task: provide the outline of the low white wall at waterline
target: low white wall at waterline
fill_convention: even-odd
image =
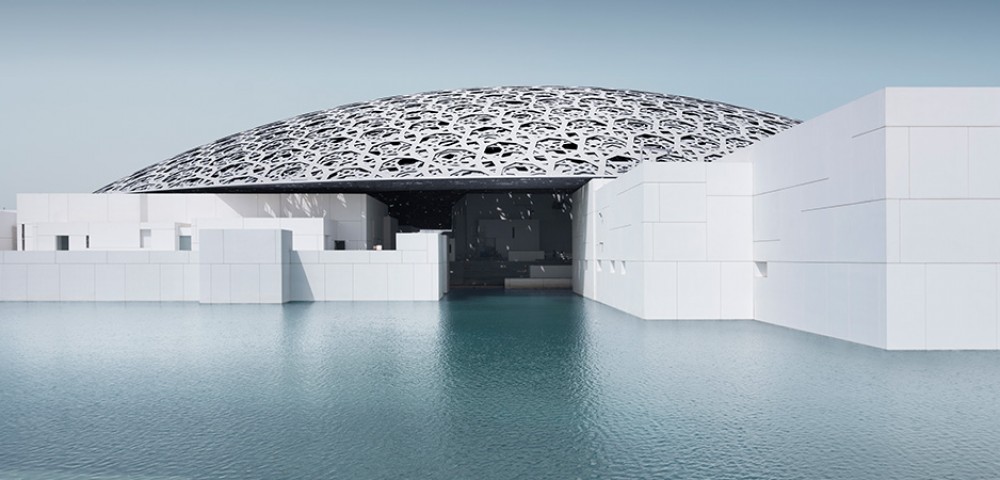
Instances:
[[[288,248],[290,232],[281,230],[204,230],[218,244],[202,251],[148,252],[52,251],[44,252],[0,251],[0,301],[199,301],[203,303],[280,303],[288,301],[356,301],[439,300],[447,290],[447,266],[445,237],[438,232],[398,233],[396,251],[293,251]]]

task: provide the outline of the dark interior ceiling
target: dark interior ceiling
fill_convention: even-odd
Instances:
[[[368,194],[388,205],[389,215],[397,219],[400,227],[407,226],[428,229],[450,229],[452,209],[456,202],[465,195],[471,193],[493,193],[504,192],[501,190],[465,190],[403,191],[381,192],[372,192]],[[520,193],[547,194],[559,193],[568,195],[577,189],[538,189],[509,191]]]

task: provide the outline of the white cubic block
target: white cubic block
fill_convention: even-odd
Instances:
[[[27,264],[27,300],[32,301],[59,301],[59,266],[54,264]]]
[[[677,264],[673,262],[642,262],[643,276],[642,280],[643,296],[643,319],[677,319],[677,302],[678,298],[677,285]]]
[[[91,301],[95,300],[95,285],[96,281],[95,266],[91,264],[67,264],[59,266],[59,287],[60,295],[59,300],[64,301]]]
[[[926,269],[927,349],[997,349],[998,322],[997,315],[997,266],[992,264],[927,264]]]
[[[749,196],[753,194],[753,164],[749,162],[714,162],[706,165],[706,193],[710,196]]]
[[[956,126],[973,125],[1000,125],[1000,89],[993,87],[893,87],[884,89],[886,99],[885,112],[886,125]]]
[[[107,222],[118,223],[137,223],[142,221],[141,195],[118,193],[106,194],[108,214]]]
[[[414,293],[415,289],[414,280],[414,266],[411,264],[387,264],[388,286],[388,300],[414,300]]]
[[[708,197],[707,202],[706,251],[707,259],[711,260],[750,261],[753,256],[753,210],[752,197]]]
[[[680,262],[677,266],[677,291],[678,319],[721,319],[721,287],[720,266],[719,262]]]
[[[18,223],[30,223],[49,222],[49,194],[29,193],[20,193],[16,195]]]
[[[325,297],[327,301],[349,301],[354,300],[354,266],[351,264],[330,264],[325,266],[326,277],[325,279],[326,295]]]
[[[224,230],[224,258],[226,264],[245,264],[280,263],[280,234],[278,230]]]
[[[904,262],[1000,262],[1000,199],[990,200],[913,200],[900,202],[900,260]]]
[[[396,249],[400,251],[422,251],[426,250],[426,240],[423,234],[419,233],[396,233]]]
[[[443,290],[441,285],[440,272],[437,264],[414,264],[414,300],[436,301],[441,298]]]
[[[230,266],[229,272],[230,274],[230,303],[246,303],[253,304],[260,303],[261,295],[260,269],[258,264],[235,264]]]
[[[260,286],[259,299],[260,303],[276,304],[285,303],[287,300],[287,288],[285,288],[285,279],[287,275],[288,266],[279,264],[262,264],[258,266],[259,268],[259,288]]]
[[[386,264],[356,264],[354,267],[354,300],[388,300],[388,270]]]
[[[969,195],[969,156],[968,129],[953,127],[924,127],[910,129],[910,194],[912,198],[963,198]]]
[[[126,301],[160,301],[160,265],[154,264],[125,264],[125,296]]]
[[[971,197],[989,197],[993,198],[1000,197],[1000,127],[978,127],[969,129],[969,189]]]
[[[113,301],[118,302],[125,301],[125,264],[100,264],[95,266],[95,300],[100,301]]]
[[[660,184],[659,195],[659,221],[664,222],[706,222],[706,187],[704,183],[693,183],[691,184]]]
[[[886,276],[887,295],[886,302],[886,348],[890,350],[923,350],[927,347],[926,321],[925,264],[888,264]]]
[[[644,246],[653,252],[653,260],[660,261],[683,260],[705,260],[707,239],[706,223],[659,223],[653,225],[653,244]]]
[[[720,284],[721,288],[720,305],[720,317],[724,319],[754,319],[754,292],[753,287],[754,267],[752,262],[724,262],[720,264]]]
[[[49,215],[48,217],[50,222],[69,222],[69,194],[53,193],[49,193]]]
[[[187,223],[188,218],[187,199],[182,196],[171,194],[145,194],[146,208],[146,222],[162,223],[167,222],[171,223],[176,222]]]
[[[362,241],[367,239],[366,226],[362,221],[338,221],[336,224],[338,238],[335,240],[349,240]]]
[[[76,222],[108,222],[108,195],[104,194],[79,194],[72,195],[68,207],[68,218]]]

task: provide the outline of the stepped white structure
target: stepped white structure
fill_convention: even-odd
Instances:
[[[644,92],[566,87],[501,87],[408,95],[316,112],[239,133],[155,164],[90,194],[20,194],[16,212],[0,213],[0,301],[199,301],[205,303],[267,303],[346,300],[438,300],[452,285],[497,284],[515,288],[572,286],[577,293],[645,319],[752,319],[886,349],[999,349],[1000,338],[1000,88],[887,88],[804,123],[768,113],[714,102]],[[448,224],[431,219],[433,208],[444,209]]]

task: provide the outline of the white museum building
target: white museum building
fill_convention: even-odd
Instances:
[[[565,288],[643,319],[712,320],[750,319],[890,350],[1000,349],[1000,88],[886,88],[805,122],[718,102],[638,91],[561,87],[495,87],[397,96],[310,113],[238,133],[157,163],[91,193],[19,193],[16,210],[0,212],[0,301],[185,301],[207,303],[281,303],[295,301],[438,301],[452,288]]]

